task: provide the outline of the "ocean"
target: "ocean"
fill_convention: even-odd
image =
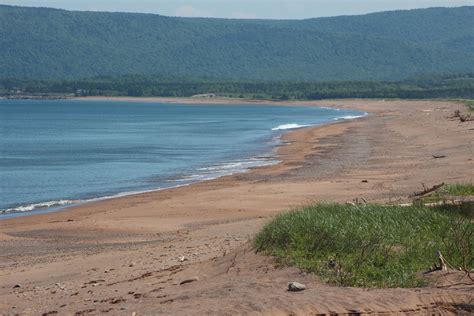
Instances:
[[[0,219],[52,211],[71,205],[130,194],[180,186],[246,171],[251,168],[278,163],[274,148],[280,144],[280,136],[288,130],[362,116],[363,112],[320,107],[261,105],[196,105],[117,101],[51,100],[4,100],[0,101]]]

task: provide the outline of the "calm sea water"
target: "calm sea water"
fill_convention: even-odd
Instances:
[[[278,143],[279,136],[289,129],[363,115],[357,111],[310,107],[296,107],[257,105],[235,105],[231,106],[168,104],[131,102],[59,100],[0,100],[0,218],[29,214],[105,197],[183,185],[247,170],[254,167],[275,163],[277,158],[272,156],[272,150]]]

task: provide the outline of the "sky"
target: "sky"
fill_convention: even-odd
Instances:
[[[279,19],[300,19],[316,17],[344,15],[352,15],[391,10],[436,7],[474,6],[474,0],[364,0],[360,1],[352,0],[0,0],[0,4],[5,4],[23,6],[46,7],[60,8],[70,10],[93,11],[112,11],[152,13],[170,16],[199,17],[244,18]]]

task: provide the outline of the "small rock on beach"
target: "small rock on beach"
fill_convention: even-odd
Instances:
[[[302,291],[306,289],[306,286],[303,284],[296,282],[292,282],[288,284],[288,291],[293,292],[297,292]]]

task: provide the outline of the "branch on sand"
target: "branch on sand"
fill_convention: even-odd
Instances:
[[[412,195],[409,197],[422,197],[427,195],[436,191],[445,185],[444,181],[443,183],[442,183],[438,185],[434,185],[433,187],[429,188],[424,188],[424,190],[419,192],[416,192]]]

